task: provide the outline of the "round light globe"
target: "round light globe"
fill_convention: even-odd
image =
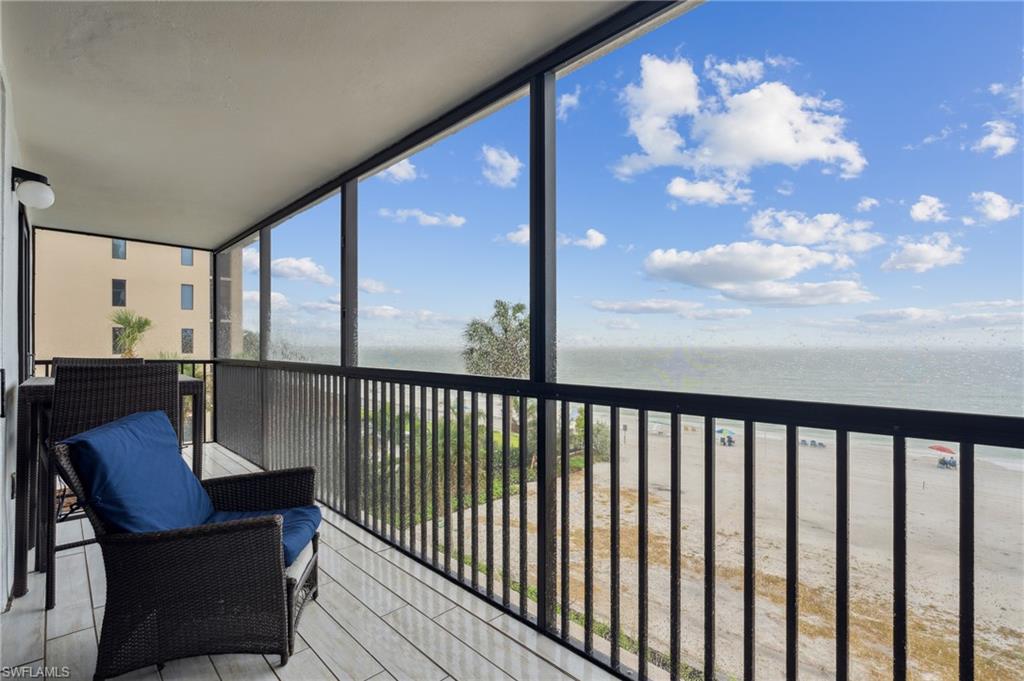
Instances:
[[[26,180],[18,183],[15,193],[18,199],[21,203],[30,208],[39,209],[45,209],[53,205],[55,198],[52,188],[47,184],[33,180]]]

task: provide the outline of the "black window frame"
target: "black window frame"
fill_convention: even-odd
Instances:
[[[180,300],[181,310],[194,310],[194,286],[191,284],[182,283],[180,286]],[[185,307],[185,291],[188,290],[188,299],[189,305]]]
[[[187,328],[183,327],[181,330],[181,354],[194,354],[194,328]]]
[[[117,260],[127,260],[127,239],[111,238],[111,258]],[[118,249],[118,244],[120,244],[120,256]]]
[[[120,326],[112,326],[112,347],[111,354],[120,356],[121,352],[118,348],[119,341],[124,331],[124,327]]]
[[[127,307],[127,279],[112,278],[112,291],[111,306],[114,307]],[[120,289],[121,297],[121,302],[118,304],[118,281],[121,285]]]

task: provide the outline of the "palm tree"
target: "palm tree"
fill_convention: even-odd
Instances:
[[[466,345],[462,353],[467,371],[472,374],[520,378],[526,378],[529,373],[529,337],[530,322],[526,305],[502,300],[495,300],[493,314],[488,320],[474,319],[467,324],[463,334]]]
[[[122,332],[117,341],[116,347],[121,356],[127,358],[134,357],[136,348],[145,334],[152,326],[152,321],[148,318],[141,316],[130,310],[125,309],[116,311],[111,315],[110,320],[122,328]]]

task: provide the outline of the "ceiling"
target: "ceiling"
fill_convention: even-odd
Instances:
[[[55,206],[32,214],[34,224],[207,248],[214,247],[425,124],[628,3],[625,2],[137,2],[3,2],[3,55],[24,168],[48,175],[57,195]]]

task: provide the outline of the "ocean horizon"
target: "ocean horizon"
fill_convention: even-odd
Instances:
[[[1014,348],[955,349],[816,347],[784,348],[716,347],[664,348],[607,347],[597,348],[569,348],[559,348],[557,369],[559,382],[696,393],[1015,416],[1024,416],[1024,351]],[[466,372],[459,347],[360,347],[360,366],[452,373]],[[306,348],[311,361],[336,353]]]

